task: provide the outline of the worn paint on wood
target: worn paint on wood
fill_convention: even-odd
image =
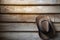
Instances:
[[[0,9],[1,13],[60,13],[60,6],[0,6]]]

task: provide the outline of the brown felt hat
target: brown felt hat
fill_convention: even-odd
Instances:
[[[38,27],[39,35],[40,37],[45,40],[46,38],[46,40],[54,37],[56,32],[55,33],[55,29],[53,24],[49,17],[50,16],[38,16],[36,19],[37,29]]]

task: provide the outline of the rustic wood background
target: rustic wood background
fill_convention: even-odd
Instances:
[[[49,16],[49,17],[52,21],[55,27],[57,34],[56,38],[50,40],[60,40],[60,0],[0,0],[0,40],[41,40],[41,39],[38,34],[38,30],[36,25],[36,21],[35,21],[37,16]]]

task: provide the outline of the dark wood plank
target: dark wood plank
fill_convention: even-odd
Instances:
[[[0,4],[0,6],[60,6],[60,4]]]
[[[15,31],[19,31],[17,32],[22,31],[28,31],[26,32],[30,31],[30,32],[34,31],[38,31],[37,26],[35,23],[0,23],[0,31],[13,31],[11,32]],[[56,29],[56,31],[60,31],[60,24],[58,24],[54,23],[54,25]]]
[[[0,9],[1,13],[60,13],[60,6],[0,6]],[[29,10],[28,11],[28,9],[29,9]]]
[[[60,13],[0,13],[0,14],[4,14],[15,15],[60,15]]]

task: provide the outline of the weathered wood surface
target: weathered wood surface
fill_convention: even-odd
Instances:
[[[60,0],[0,0],[0,4],[60,4]]]
[[[20,33],[11,33],[7,32],[9,33],[0,33],[0,39],[5,40],[41,40],[38,35],[37,33],[29,33],[31,32],[27,33],[23,32],[24,33],[18,32]]]
[[[0,12],[3,13],[60,13],[60,6],[0,6]]]
[[[2,6],[0,6],[0,22],[29,22],[29,23],[0,23],[0,40],[42,40],[39,38],[39,35],[38,35],[38,29],[37,29],[37,26],[36,23],[33,23],[33,22],[35,22],[36,17],[40,15],[20,15],[20,14],[24,13],[24,14],[30,14],[31,13],[31,14],[34,14],[35,13],[35,14],[38,14],[39,13],[40,14],[41,13],[42,14],[42,13],[51,13],[52,14],[52,13],[56,13],[57,14],[57,13],[60,13],[60,6],[20,6],[20,5],[27,5],[28,4],[28,5],[32,5],[33,4],[34,5],[34,4],[40,4],[41,5],[41,4],[44,4],[45,5],[45,4],[60,4],[60,0],[0,0],[0,4],[2,4]],[[60,22],[60,15],[48,15],[49,17],[52,20],[52,22]],[[60,23],[54,23],[55,29],[56,29],[56,31],[60,31]],[[58,33],[58,36],[54,40],[60,40],[60,32]],[[5,14],[1,14],[1,13],[7,13],[6,15]],[[16,14],[19,13],[19,15],[14,15]],[[12,15],[9,15],[10,12]],[[7,6],[4,6],[6,4]],[[12,14],[12,13],[15,13],[15,14]],[[9,7],[8,5],[10,5]],[[16,5],[18,5],[17,7]],[[30,23],[31,21],[32,23]],[[13,5],[11,6],[11,5]],[[14,5],[15,5],[15,6]],[[41,16],[41,15],[40,16]],[[53,39],[52,40],[53,40]]]
[[[6,32],[1,33],[0,31],[0,40],[41,40],[41,37],[40,39],[38,33],[34,33],[28,32],[27,33],[23,32],[17,32],[19,33],[13,32],[8,32],[4,33]],[[60,33],[56,33],[58,34],[56,38],[52,39],[53,40],[60,40]]]
[[[60,15],[55,15],[55,20],[56,22],[60,22]]]
[[[36,23],[0,23],[0,31],[38,31]],[[54,25],[56,29],[56,31],[60,31],[60,24],[55,24],[54,22]]]
[[[29,22],[34,22],[37,15],[0,15],[0,19],[2,19],[0,21],[18,21]]]
[[[52,21],[53,22],[60,22],[60,15],[15,15],[3,14],[5,15],[1,14],[3,15],[0,14],[0,22],[3,21],[9,21],[16,22],[14,21],[21,22],[35,22],[36,21],[36,17],[39,16],[49,16],[49,17]]]
[[[0,21],[18,21],[29,22],[35,22],[37,16],[39,16],[39,15],[0,15]],[[49,15],[51,20],[54,22],[54,16],[53,15]],[[41,16],[43,15],[40,15],[40,17]]]

